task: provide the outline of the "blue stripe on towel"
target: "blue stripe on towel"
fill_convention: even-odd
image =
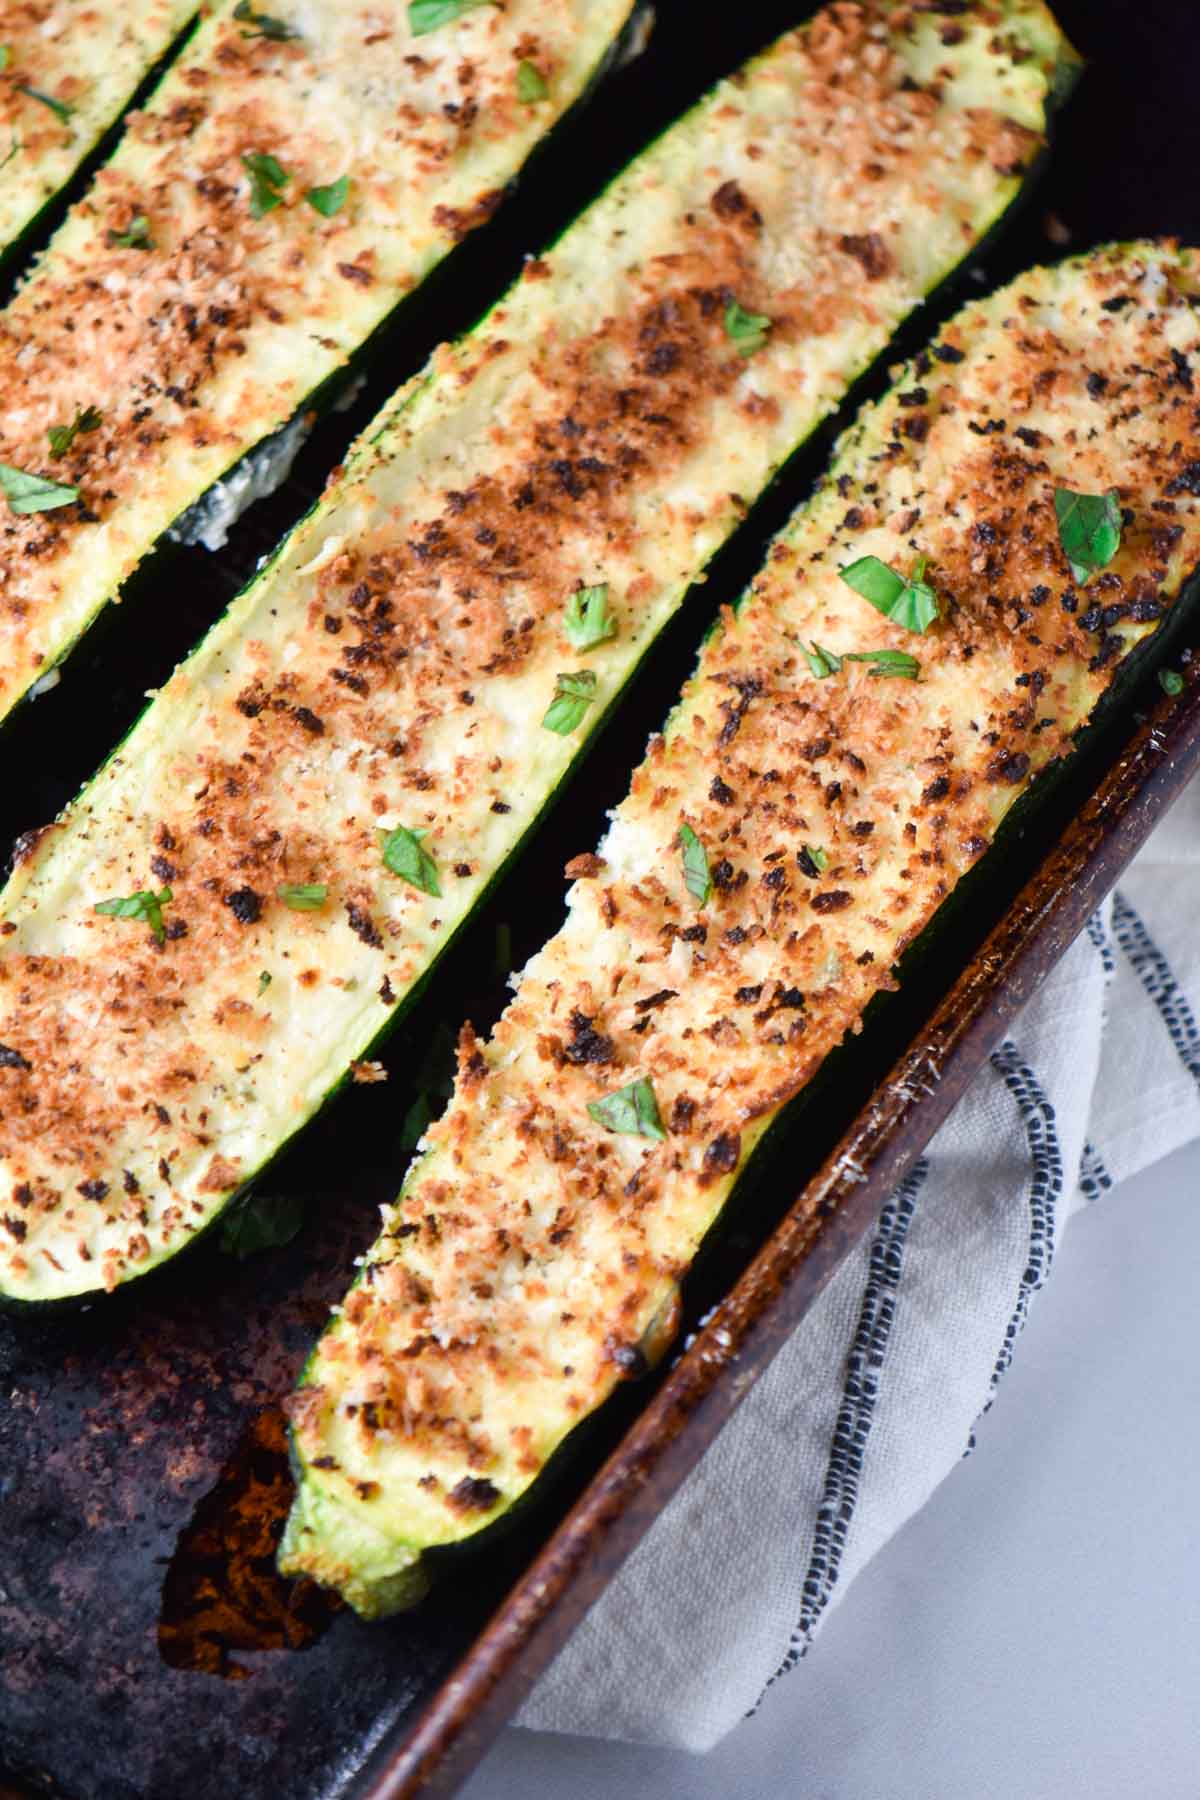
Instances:
[[[1015,1343],[1025,1323],[1031,1298],[1047,1277],[1054,1254],[1056,1210],[1064,1185],[1063,1158],[1054,1109],[1041,1083],[1012,1041],[1006,1039],[990,1058],[991,1065],[1016,1102],[1026,1138],[1031,1167],[1028,1191],[1029,1226],[1028,1248],[1012,1314],[1009,1319],[991,1377],[989,1395],[980,1413],[980,1419],[990,1408],[1000,1380],[1011,1364]],[[975,1428],[971,1430],[964,1455],[975,1449]]]
[[[1118,943],[1161,1017],[1180,1060],[1200,1086],[1200,1035],[1192,1009],[1166,958],[1150,937],[1143,921],[1119,891],[1114,897],[1114,925]]]
[[[854,1336],[848,1353],[842,1398],[833,1432],[808,1568],[803,1585],[801,1610],[786,1655],[750,1712],[757,1711],[768,1688],[803,1657],[836,1585],[858,1495],[865,1452],[875,1414],[879,1379],[894,1321],[904,1245],[929,1165],[923,1157],[885,1206],[870,1251],[867,1277]]]

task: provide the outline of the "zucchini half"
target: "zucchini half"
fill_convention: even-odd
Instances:
[[[353,353],[456,243],[493,212],[507,183],[588,83],[627,21],[634,0],[517,0],[474,7],[415,37],[406,0],[377,0],[369,7],[272,0],[265,8],[220,0],[154,92],[0,318],[0,386],[7,397],[0,430],[0,604],[0,719],[54,667],[173,521],[341,369]],[[520,70],[536,70],[538,98],[527,96]]]
[[[888,5],[832,8],[728,81],[644,154],[462,342],[440,349],[361,440],[319,504],[159,694],[123,745],[58,823],[28,845],[0,899],[0,1152],[9,1204],[0,1204],[0,1293],[26,1303],[69,1297],[136,1278],[191,1242],[335,1088],[400,1011],[561,783],[596,723],[752,498],[1019,188],[1014,166],[1036,149],[1062,40],[1045,11],[1016,0],[999,34],[994,3],[961,13],[951,48],[927,14],[887,36]]]
[[[198,9],[198,0],[92,0],[84,16],[51,0],[5,6],[0,13],[0,258],[18,242],[102,139]]]
[[[1002,817],[1043,766],[1065,753],[1131,647],[1154,629],[1200,558],[1200,259],[1172,247],[1125,246],[1036,271],[961,313],[846,436],[824,484],[775,541],[744,603],[723,615],[662,737],[655,738],[595,857],[583,859],[563,929],[526,967],[510,1006],[487,1044],[464,1028],[458,1081],[353,1289],[316,1348],[291,1407],[299,1484],[281,1565],[335,1586],[364,1615],[389,1611],[418,1590],[425,1552],[476,1534],[518,1501],[571,1430],[665,1343],[681,1280],[764,1132],[859,1020],[873,994],[895,985],[895,961],[990,842]],[[1057,489],[1120,500],[1120,549],[1086,578],[1071,573],[1055,516]],[[869,555],[908,577],[920,558],[942,613],[922,635],[883,615],[839,573]]]

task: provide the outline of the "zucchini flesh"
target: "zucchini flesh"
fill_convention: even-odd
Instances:
[[[118,1286],[187,1245],[316,1109],[403,1005],[560,783],[592,727],[752,496],[885,342],[896,321],[955,264],[1016,191],[1013,152],[1034,147],[1061,39],[1045,13],[1019,4],[1001,41],[991,4],[960,17],[962,37],[947,51],[928,16],[889,39],[878,32],[890,9],[833,9],[728,82],[638,160],[463,342],[441,349],[363,438],[319,505],[162,690],[129,738],[61,820],[26,850],[0,900],[0,1080],[4,1174],[24,1203],[1,1209],[0,1289],[28,1303]],[[577,583],[607,583],[617,633],[583,653],[564,637],[564,605]],[[421,891],[384,865],[381,832],[420,831],[441,892]],[[569,736],[542,727],[561,673],[595,676],[594,699]],[[169,888],[158,944],[149,921],[96,916],[94,903]],[[751,358],[726,334],[727,293],[773,322]],[[287,884],[324,890],[313,909],[292,910],[278,890]],[[864,200],[857,160],[877,170]],[[921,84],[938,70],[940,102]]]
[[[224,0],[207,17],[39,260],[29,281],[0,316],[0,384],[14,397],[0,422],[0,463],[78,490],[76,501],[27,515],[0,504],[0,719],[60,660],[159,537],[246,452],[285,423],[464,235],[489,216],[527,155],[584,88],[627,20],[633,0],[513,0],[503,8],[481,5],[414,40],[406,0],[381,0],[367,9],[288,0],[253,10],[275,22],[272,36]],[[526,104],[516,86],[522,60],[543,73],[546,97]],[[88,407],[100,415],[52,457],[49,430],[73,424]]]
[[[11,248],[96,146],[198,8],[196,0],[94,0],[83,19],[53,0],[25,0],[0,7],[0,42],[7,52],[0,80],[0,255]]]
[[[825,483],[778,537],[742,606],[725,613],[662,736],[654,740],[595,857],[570,892],[565,926],[526,967],[509,1008],[486,1045],[465,1030],[456,1091],[414,1166],[356,1285],[316,1348],[292,1407],[299,1485],[282,1564],[336,1586],[361,1613],[388,1611],[415,1591],[426,1550],[465,1538],[501,1515],[525,1492],[563,1439],[661,1339],[681,1278],[763,1133],[893,979],[894,962],[992,840],[1000,819],[1041,768],[1067,750],[1125,654],[1154,627],[1200,558],[1200,426],[1192,386],[1200,371],[1200,261],[1172,247],[1128,246],[1030,274],[962,314],[845,437]],[[1082,587],[1059,546],[1054,489],[1118,496],[1126,518],[1118,554]],[[906,572],[922,556],[944,615],[922,636],[883,617],[838,572],[865,555]],[[635,1081],[651,1083],[663,1140],[606,1129],[588,1106]],[[713,891],[704,905],[685,882],[680,825],[693,830],[707,856]],[[920,680],[878,678],[869,663],[824,659],[879,649],[918,657]]]

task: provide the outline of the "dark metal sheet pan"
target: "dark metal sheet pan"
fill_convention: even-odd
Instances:
[[[461,1560],[414,1613],[372,1628],[272,1576],[272,1538],[288,1496],[277,1405],[404,1169],[397,1131],[441,1022],[489,1024],[503,1000],[492,963],[495,925],[511,921],[516,966],[559,921],[565,856],[589,846],[692,657],[704,611],[691,609],[574,787],[569,824],[561,810],[386,1052],[389,1083],[350,1091],[273,1173],[272,1191],[306,1199],[306,1228],[289,1247],[242,1263],[202,1249],[136,1292],[60,1320],[0,1321],[0,1779],[74,1800],[382,1798],[451,1792],[789,1332],[953,1103],[1008,1020],[1045,974],[1200,759],[1200,692],[1164,700],[1150,671],[1013,827],[855,1043],[699,1263],[686,1295],[688,1327],[720,1303],[680,1360],[617,1397],[531,1508],[483,1554]],[[159,559],[143,601],[120,610],[65,682],[10,731],[0,831],[10,835],[51,815],[122,731],[140,701],[303,504],[357,426],[437,338],[461,327],[606,174],[711,79],[807,10],[798,0],[736,10],[719,0],[661,0],[657,36],[644,62],[616,77],[609,102],[588,116],[384,349],[358,405],[322,426],[288,489],[251,515],[220,559],[176,551]],[[1169,231],[1200,244],[1199,27],[1191,0],[1063,0],[1059,14],[1092,61],[1035,204],[986,259],[989,284],[1056,252],[1046,215],[1068,222],[1076,248],[1108,238]],[[824,458],[821,445],[756,513],[697,600],[705,608],[736,591]],[[962,292],[929,308],[907,345],[930,333]],[[1174,657],[1200,630],[1181,615]]]

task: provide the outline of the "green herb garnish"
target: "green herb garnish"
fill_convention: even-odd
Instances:
[[[11,47],[6,44],[0,44],[0,72],[5,70],[10,66],[12,56]]]
[[[614,637],[617,632],[617,620],[608,607],[608,583],[601,583],[591,586],[577,588],[569,597],[565,608],[563,626],[565,634],[575,648],[582,651]]]
[[[340,211],[348,196],[350,184],[350,175],[344,175],[326,186],[315,186],[306,191],[304,198],[311,207],[324,217],[331,218]]]
[[[1065,488],[1056,488],[1054,499],[1060,542],[1069,562],[1074,580],[1081,585],[1085,585],[1091,574],[1103,568],[1112,560],[1120,546],[1122,522],[1120,506],[1112,493],[1097,496],[1077,493]]]
[[[102,415],[96,408],[89,406],[78,411],[71,424],[51,426],[48,431],[51,457],[58,458],[67,452],[78,435],[96,430],[102,422]]]
[[[679,828],[685,887],[701,908],[707,903],[711,895],[712,884],[707,852],[694,830],[685,821]]]
[[[879,678],[898,678],[918,680],[920,665],[918,659],[905,652],[884,649],[855,653],[842,653],[842,662],[862,662],[872,665],[868,671],[871,676]]]
[[[818,874],[824,872],[828,865],[828,854],[822,847],[805,844],[801,853],[802,867],[806,863],[811,866],[806,868],[806,872]]]
[[[839,570],[843,581],[866,599],[885,616],[906,629],[919,633],[926,632],[939,615],[937,596],[924,578],[926,558],[919,557],[910,578],[905,579],[877,557],[866,556]]]
[[[0,487],[13,513],[28,514],[51,510],[69,504],[79,498],[79,487],[58,483],[46,477],[27,472],[8,465],[0,464]]]
[[[814,677],[821,679],[837,674],[841,669],[843,658],[813,641],[809,647],[801,646],[810,670]]]
[[[421,840],[428,835],[426,828],[409,829],[399,825],[391,831],[381,834],[382,859],[390,871],[432,897],[442,897],[437,866],[431,855],[422,847]]]
[[[156,893],[150,890],[141,890],[129,896],[113,898],[94,904],[94,911],[98,914],[144,922],[148,924],[156,940],[161,944],[165,942],[165,929],[161,909],[173,899],[171,887],[165,887]]]
[[[648,1078],[640,1077],[620,1089],[588,1104],[589,1115],[598,1123],[615,1133],[637,1135],[661,1141],[666,1139],[653,1089]]]
[[[119,232],[112,228],[107,231],[106,240],[109,246],[146,251],[151,250],[155,247],[147,216],[138,214],[131,222],[126,231]]]
[[[36,101],[51,110],[60,121],[65,124],[69,122],[73,115],[74,109],[71,105],[24,84],[17,84],[17,91]]]
[[[740,354],[747,357],[755,353],[765,345],[771,326],[769,316],[752,314],[744,309],[737,300],[731,300],[724,315],[724,327],[727,337],[734,343]]]
[[[413,36],[424,35],[455,21],[467,12],[483,4],[490,4],[493,0],[410,0],[408,11],[409,26]]]
[[[597,678],[593,671],[583,670],[574,672],[560,672],[556,677],[554,698],[542,720],[543,727],[559,735],[568,736],[578,728],[595,697]]]
[[[1184,679],[1181,674],[1174,670],[1164,669],[1159,671],[1158,676],[1159,683],[1164,692],[1171,696],[1177,696],[1183,692],[1185,684]]]
[[[545,98],[548,92],[548,86],[539,69],[530,61],[525,60],[519,63],[516,74],[516,90],[519,101],[527,105],[535,104]]]
[[[222,1230],[221,1247],[224,1252],[242,1260],[265,1249],[280,1247],[292,1241],[301,1229],[305,1210],[303,1201],[293,1196],[269,1197],[252,1196],[225,1219]]]
[[[267,990],[272,983],[273,978],[271,973],[267,970],[260,971],[258,986],[258,992],[260,996]]]
[[[280,19],[259,11],[247,0],[239,0],[233,11],[233,19],[251,28],[242,31],[241,36],[248,39],[261,38],[280,42],[298,39],[301,34],[296,29]]]
[[[268,153],[251,152],[242,154],[241,161],[250,181],[250,209],[253,217],[260,218],[282,203],[282,190],[290,180],[290,176],[274,156]]]
[[[291,910],[302,911],[317,911],[324,906],[328,897],[328,890],[326,884],[301,884],[285,883],[278,886],[276,891],[278,899]]]

